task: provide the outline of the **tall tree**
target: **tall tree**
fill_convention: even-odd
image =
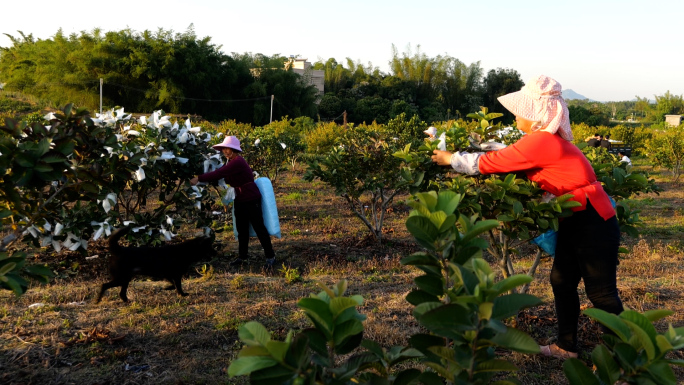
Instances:
[[[484,78],[482,85],[482,97],[484,106],[488,107],[490,112],[504,113],[503,121],[512,122],[514,118],[513,114],[508,111],[505,107],[498,102],[497,98],[503,95],[520,90],[524,85],[519,73],[516,70],[510,69],[497,68],[496,70],[490,70]]]

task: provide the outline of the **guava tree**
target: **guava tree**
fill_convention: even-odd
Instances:
[[[499,266],[504,277],[513,276],[515,272],[512,257],[518,253],[521,246],[537,236],[550,230],[557,231],[560,218],[571,215],[571,209],[579,204],[569,200],[571,196],[547,197],[537,184],[515,174],[499,175],[463,175],[451,173],[449,169],[435,166],[429,157],[438,144],[427,139],[416,151],[408,147],[394,155],[405,161],[402,174],[413,191],[449,189],[463,196],[462,212],[470,216],[498,220],[500,225],[487,233],[490,243],[488,250],[499,262]],[[515,132],[490,122],[501,115],[489,113],[484,108],[479,112],[467,115],[478,122],[474,129],[455,123],[437,130],[445,133],[447,150],[453,151],[480,151],[487,148],[489,141],[514,142],[520,135],[510,135]],[[629,172],[612,158],[607,164],[603,158],[595,158],[593,163],[598,177],[607,187],[608,192],[622,199],[640,191],[651,191],[656,189],[653,181],[637,171]],[[632,211],[626,204],[618,207],[618,218],[623,230],[633,233],[638,222],[638,211]],[[542,256],[542,250],[538,247],[536,257],[528,272],[529,276],[534,274]]]
[[[130,237],[139,243],[156,243],[171,239],[182,223],[191,223],[198,227],[205,227],[208,222],[207,210],[200,210],[209,198],[206,190],[188,184],[187,180],[202,171],[220,166],[214,151],[208,145],[212,138],[210,133],[201,133],[199,127],[192,127],[189,120],[182,124],[174,123],[160,111],[136,121],[119,108],[93,119],[86,110],[68,105],[62,112],[45,116],[46,124],[19,122],[9,118],[1,128],[0,145],[1,190],[2,206],[0,217],[3,232],[7,234],[0,244],[3,252],[19,240],[37,247],[50,247],[59,252],[64,249],[86,253],[89,242],[108,235],[114,226],[129,225],[135,228]],[[0,269],[2,285],[20,293],[26,289],[27,282],[20,277],[19,260],[10,268],[3,253],[5,263]]]
[[[400,175],[401,161],[391,155],[400,148],[400,142],[376,127],[360,126],[351,128],[338,140],[338,144],[326,154],[309,162],[303,179],[311,181],[317,178],[333,187],[336,193],[344,199],[350,209],[367,227],[378,242],[382,242],[382,232],[385,213],[395,196],[406,188],[406,184]]]
[[[654,132],[653,137],[646,142],[646,150],[648,158],[654,165],[663,167],[671,171],[673,175],[674,182],[678,182],[684,168],[684,123],[676,127],[670,127]]]

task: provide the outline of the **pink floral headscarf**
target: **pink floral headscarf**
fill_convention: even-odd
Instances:
[[[519,91],[507,94],[497,98],[503,106],[515,115],[534,122],[539,122],[535,130],[540,130],[549,132],[553,134],[558,134],[565,140],[572,141],[573,137],[570,124],[568,109],[566,103],[562,97],[562,87],[557,81],[544,75],[540,75],[529,80],[523,88]]]

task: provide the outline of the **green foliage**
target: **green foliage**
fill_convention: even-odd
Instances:
[[[607,194],[616,201],[616,212],[621,231],[636,238],[639,234],[638,229],[642,224],[639,215],[640,210],[631,208],[624,200],[638,194],[653,192],[658,193],[662,191],[655,183],[655,179],[649,179],[648,173],[644,171],[638,171],[621,162],[619,157],[610,153],[604,148],[584,147],[582,150],[594,169],[598,181],[602,182],[603,187]]]
[[[243,137],[239,138],[244,157],[252,169],[260,175],[267,177],[275,184],[280,173],[286,169],[285,163],[288,161],[288,155],[292,156],[292,151],[288,152],[288,145],[282,141],[286,134],[281,137],[276,136],[274,129],[270,126],[258,127],[247,133]],[[288,137],[287,141],[290,145],[297,139]],[[301,152],[297,152],[295,156],[296,157]]]
[[[11,37],[12,47],[3,48],[0,57],[0,83],[5,83],[4,90],[17,91],[41,99],[49,100],[53,106],[60,106],[70,102],[93,109],[99,105],[100,78],[104,80],[103,101],[105,106],[125,105],[135,111],[149,111],[161,109],[174,113],[190,113],[214,120],[232,118],[242,122],[265,124],[270,120],[271,94],[277,98],[272,110],[274,120],[286,115],[315,116],[316,88],[303,83],[301,76],[283,68],[285,58],[277,56],[267,61],[262,57],[243,55],[226,56],[208,37],[198,38],[192,25],[182,34],[164,30],[136,32],[130,29],[103,33],[100,29],[67,36],[60,30],[52,38],[43,40],[21,34],[19,38]],[[256,72],[251,69],[263,69]]]
[[[54,115],[47,126],[7,119],[0,137],[0,197],[5,206],[0,211],[1,230],[9,234],[0,243],[1,252],[19,240],[40,247],[52,247],[58,252],[64,248],[85,253],[89,242],[110,234],[112,228],[125,222],[137,228],[129,237],[140,243],[156,243],[173,238],[172,231],[185,221],[202,227],[210,223],[207,210],[201,210],[203,200],[210,199],[204,190],[177,181],[187,180],[199,173],[201,166],[215,151],[206,146],[212,135],[190,125],[189,119],[182,125],[173,123],[158,110],[149,119],[141,118],[140,122],[132,122],[122,109],[113,110],[93,120],[85,110],[68,105],[63,111]],[[151,195],[160,205],[151,212],[143,209]]]
[[[279,273],[280,271],[284,276],[287,283],[290,284],[302,281],[302,277],[297,268],[295,268],[287,267],[283,262],[281,269],[279,269]]]
[[[26,254],[23,252],[14,252],[11,256],[6,252],[0,252],[0,288],[4,289],[11,290],[18,296],[22,294],[27,290],[29,282],[28,283],[27,278],[43,283],[48,283],[50,278],[54,276],[53,272],[45,266],[39,265],[26,265]]]
[[[7,96],[4,95],[4,93],[0,93],[0,112],[22,113],[26,113],[31,112],[34,108],[31,104],[25,101]]]
[[[414,280],[418,288],[409,293],[407,300],[415,306],[413,314],[426,332],[410,336],[410,347],[384,348],[372,341],[362,339],[364,317],[356,309],[364,303],[362,295],[344,296],[347,286],[344,279],[331,289],[321,285],[324,291],[297,302],[313,326],[296,334],[291,330],[284,341],[273,341],[268,331],[258,322],[249,322],[239,328],[239,338],[245,345],[228,369],[229,376],[249,375],[251,384],[311,383],[326,384],[438,384],[445,382],[463,384],[485,384],[503,373],[518,370],[512,364],[495,356],[495,348],[504,348],[525,353],[538,353],[538,345],[526,334],[508,326],[503,322],[523,308],[537,305],[540,301],[534,296],[508,293],[513,289],[530,281],[528,276],[514,276],[497,282],[489,266],[480,256],[486,245],[478,236],[497,226],[497,221],[479,221],[459,213],[461,196],[451,191],[420,193],[411,204],[414,209],[407,220],[407,228],[426,252],[417,253],[403,259],[402,264],[415,266],[425,273]],[[498,379],[499,383],[518,383],[514,378]]]
[[[601,108],[601,103],[592,103],[591,105],[584,107],[585,106],[569,105],[568,107],[570,120],[574,124],[585,124],[589,126],[607,126],[609,123],[609,117]]]
[[[272,340],[269,332],[258,322],[249,322],[239,327],[238,334],[240,339],[245,345],[228,369],[229,376],[249,375],[251,384],[319,383],[330,384],[342,384],[364,382],[368,379],[378,377],[375,371],[387,377],[389,368],[399,362],[421,355],[413,349],[393,349],[388,352],[372,341],[362,341],[363,325],[366,316],[359,313],[357,307],[363,304],[363,299],[360,295],[344,296],[348,284],[343,280],[331,288],[318,284],[324,289],[319,293],[300,300],[298,304],[314,327],[306,329],[295,335],[293,331],[289,332],[284,342]],[[361,346],[365,348],[364,352],[342,357]]]
[[[503,121],[512,123],[515,119],[514,115],[498,102],[497,98],[506,94],[518,91],[525,85],[518,72],[512,69],[506,69],[498,68],[489,71],[483,80],[483,105],[489,107],[492,112],[503,114]]]
[[[684,328],[675,328],[670,324],[666,332],[659,334],[651,323],[672,314],[669,310],[651,310],[642,314],[631,310],[625,310],[619,316],[597,309],[586,309],[584,314],[606,326],[614,334],[604,334],[603,338],[605,343],[596,347],[591,354],[596,369],[594,373],[577,359],[569,359],[563,364],[564,371],[571,384],[606,384],[623,383],[675,385],[677,381],[671,365],[684,366],[684,361],[667,358],[668,353],[684,348]]]
[[[389,135],[395,140],[394,138],[400,142],[405,144],[420,145],[423,141],[425,137],[424,130],[428,127],[427,123],[420,121],[416,115],[413,115],[409,120],[404,112],[389,120],[385,127]]]
[[[511,363],[495,358],[494,347],[501,347],[525,353],[537,353],[539,349],[535,341],[526,334],[503,324],[504,320],[517,314],[520,309],[539,304],[540,300],[530,295],[511,293],[515,288],[530,282],[532,278],[525,275],[514,275],[496,283],[491,267],[481,258],[482,251],[488,244],[479,237],[500,225],[496,220],[475,220],[475,216],[463,215],[463,196],[452,191],[430,192],[416,194],[417,200],[410,203],[413,208],[406,223],[408,230],[426,251],[417,253],[403,259],[401,264],[417,266],[424,274],[413,279],[418,287],[407,295],[407,300],[415,306],[413,313],[416,318],[430,333],[414,335],[410,339],[411,345],[425,355],[422,362],[450,383],[472,384],[487,383],[499,372],[507,372],[517,370]]]
[[[367,227],[379,243],[382,239],[382,229],[385,212],[395,196],[405,188],[406,184],[398,172],[401,160],[391,155],[398,150],[401,144],[377,126],[361,126],[348,129],[333,148],[327,154],[308,162],[308,167],[303,180],[311,181],[317,178],[334,188],[336,194],[344,198],[350,209]]]
[[[684,123],[676,127],[669,127],[655,131],[652,138],[646,142],[646,150],[648,158],[652,161],[655,166],[660,166],[664,167],[672,172],[675,182],[678,181],[682,173],[684,165]]]
[[[320,155],[329,153],[335,146],[341,136],[345,135],[346,129],[342,126],[340,126],[333,122],[323,123],[318,124],[306,134],[304,139],[308,153]]]
[[[499,262],[499,266],[505,278],[515,273],[511,259],[519,245],[550,229],[557,230],[560,218],[571,215],[571,210],[580,203],[571,200],[569,195],[558,197],[546,197],[537,184],[514,174],[478,176],[460,175],[448,176],[448,170],[433,163],[430,157],[438,142],[425,139],[423,144],[415,151],[408,146],[394,155],[405,162],[401,173],[411,192],[430,190],[441,191],[447,189],[460,194],[463,200],[462,211],[468,215],[486,219],[496,219],[499,223],[498,228],[487,233],[491,246],[487,249]],[[585,149],[599,179],[605,186],[608,194],[618,201],[641,192],[659,191],[654,181],[644,173],[626,169],[624,164],[604,149]],[[492,120],[501,116],[482,108],[479,112],[467,115],[477,124],[465,125],[457,122],[439,130],[445,133],[447,150],[452,152],[459,151],[481,151],[482,145],[492,139],[502,142],[515,141],[509,137],[501,138],[501,124],[493,125]],[[625,203],[619,203],[617,210],[621,230],[631,235],[638,234],[637,227],[639,223],[638,210],[633,210]],[[541,257],[540,251],[528,274],[533,275]]]

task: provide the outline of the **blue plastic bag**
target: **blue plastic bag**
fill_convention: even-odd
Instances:
[[[262,212],[264,223],[269,235],[281,238],[281,234],[278,214],[273,187],[270,179],[264,177],[260,177],[254,180],[262,196]],[[233,218],[233,227],[235,239],[238,237],[237,229],[235,225],[234,205],[232,210]],[[250,237],[256,237],[256,234],[250,223],[249,229],[250,233]]]
[[[556,230],[549,230],[548,231],[538,236],[530,241],[530,243],[538,245],[543,251],[552,256],[556,255],[555,254],[557,243],[557,239],[558,235]]]

